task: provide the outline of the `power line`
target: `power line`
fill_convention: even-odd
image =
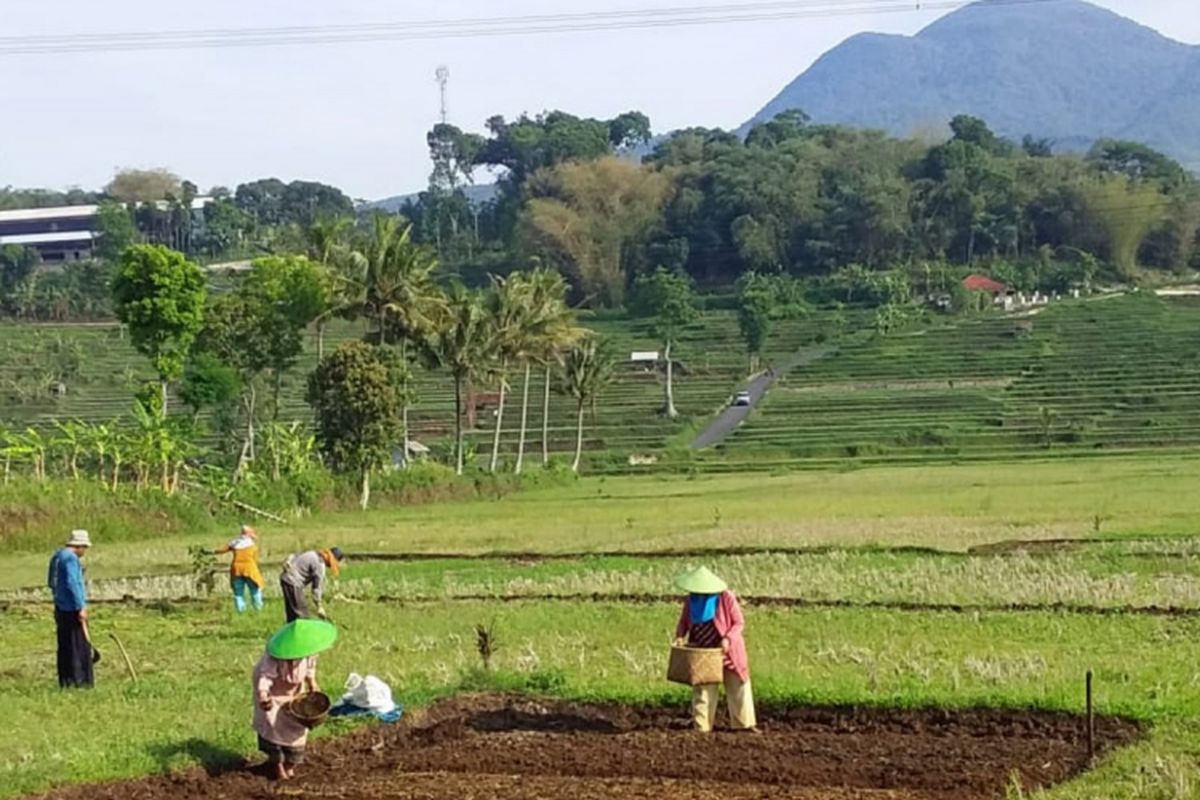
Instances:
[[[689,6],[642,10],[431,20],[420,20],[331,25],[177,30],[0,37],[0,56],[225,48],[496,37],[683,27],[876,14],[891,14],[956,9],[972,4],[966,0],[907,1],[891,0],[776,0],[733,5]],[[993,0],[979,9],[1050,3],[1061,0]]]

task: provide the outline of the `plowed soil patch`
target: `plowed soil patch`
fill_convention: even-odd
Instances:
[[[339,800],[555,800],[622,800],[628,798],[742,800],[773,797],[782,800],[989,800],[1003,797],[1015,774],[1026,791],[1065,781],[1087,768],[1083,720],[1067,714],[988,711],[951,712],[836,709],[781,709],[762,713],[762,734],[721,731],[704,737],[688,730],[685,710],[573,704],[513,697],[475,696],[443,702],[397,726],[365,728],[343,738],[314,744],[296,782],[275,784],[250,768],[210,775],[202,771],[101,785],[67,787],[45,796],[53,800],[210,800],[221,798],[335,798]],[[1097,742],[1101,752],[1126,744],[1140,735],[1134,722],[1103,717],[1097,720]]]

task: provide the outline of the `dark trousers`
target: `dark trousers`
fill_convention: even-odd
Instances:
[[[289,747],[275,744],[258,735],[257,740],[259,750],[268,756],[268,764],[275,765],[282,763],[288,766],[295,766],[303,763],[305,752],[305,746]]]
[[[281,589],[284,601],[286,621],[289,623],[299,618],[307,618],[311,617],[302,587],[297,587],[281,580]]]
[[[78,612],[55,610],[55,617],[57,636],[57,667],[59,683],[61,688],[84,687],[91,687],[94,683],[92,648],[85,634],[83,624],[79,618]]]

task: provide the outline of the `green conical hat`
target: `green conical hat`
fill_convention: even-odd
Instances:
[[[298,619],[281,628],[268,640],[267,651],[273,658],[288,660],[299,659],[314,655],[330,648],[338,638],[338,629],[332,624],[324,621],[308,619]]]
[[[690,594],[719,594],[727,590],[727,584],[710,570],[702,566],[677,578],[675,583],[678,588]]]

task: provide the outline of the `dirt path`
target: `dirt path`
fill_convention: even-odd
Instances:
[[[343,738],[314,745],[297,781],[277,786],[249,768],[209,775],[202,770],[134,781],[65,788],[44,796],[45,800],[215,800],[219,798],[337,798],[341,800],[469,800],[488,798],[514,800],[626,800],[632,798],[739,800],[776,797],[785,800],[990,800],[1003,797],[1015,773],[1026,791],[1059,783],[1084,771],[1086,759],[1081,719],[1064,714],[989,711],[951,712],[797,708],[763,713],[761,736],[725,731],[704,737],[688,730],[683,709],[644,709],[607,705],[580,705],[515,697],[475,696],[443,702],[399,726],[365,728]],[[1139,735],[1135,724],[1107,717],[1097,722],[1101,750],[1127,744]]]

